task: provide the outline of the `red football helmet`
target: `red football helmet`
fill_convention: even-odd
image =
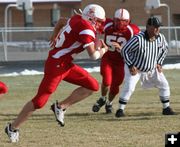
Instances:
[[[123,8],[116,10],[114,16],[114,27],[116,31],[121,31],[121,32],[125,30],[127,26],[130,22],[130,16],[129,12],[125,9],[121,9]]]

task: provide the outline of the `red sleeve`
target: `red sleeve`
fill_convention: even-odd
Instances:
[[[87,35],[80,35],[79,40],[82,44],[87,44],[95,41],[95,38],[91,37],[93,36]]]
[[[140,32],[140,28],[136,25],[134,24],[130,24],[131,28],[133,29],[134,35],[138,34]]]
[[[87,44],[93,42],[94,42],[96,33],[93,27],[87,23],[79,24],[82,26],[78,26],[79,28],[77,34],[78,32],[77,36],[78,34],[78,41],[82,43],[83,44]]]

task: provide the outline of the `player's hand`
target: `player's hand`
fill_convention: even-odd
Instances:
[[[157,65],[157,69],[160,74],[162,71],[162,66],[158,64]]]
[[[112,42],[112,44],[113,48],[114,48],[119,52],[121,52],[122,47],[119,43],[115,42]]]
[[[129,70],[131,74],[132,75],[136,75],[138,73],[138,69],[134,66],[133,66],[129,68]]]

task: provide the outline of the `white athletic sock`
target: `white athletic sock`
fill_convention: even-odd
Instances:
[[[108,105],[112,105],[113,102],[108,100],[107,100],[106,104]]]
[[[164,109],[170,106],[170,103],[168,102],[164,103],[162,103],[163,107],[163,109]]]
[[[123,110],[125,109],[126,105],[127,104],[119,104],[119,108]]]

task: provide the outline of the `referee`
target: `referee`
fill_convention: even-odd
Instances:
[[[125,75],[124,84],[121,91],[119,101],[119,108],[116,112],[115,116],[120,117],[124,116],[124,110],[127,103],[135,89],[137,82],[140,80],[143,88],[150,88],[154,87],[158,88],[159,92],[159,96],[162,103],[163,108],[162,113],[164,115],[174,115],[174,113],[170,106],[169,97],[170,99],[170,90],[168,82],[164,75],[162,71],[162,64],[167,54],[168,49],[168,45],[165,38],[163,34],[159,33],[161,24],[157,17],[151,17],[147,20],[146,29],[144,32],[140,32],[139,34],[135,36],[122,48],[121,53],[123,57],[126,64],[125,65]]]

